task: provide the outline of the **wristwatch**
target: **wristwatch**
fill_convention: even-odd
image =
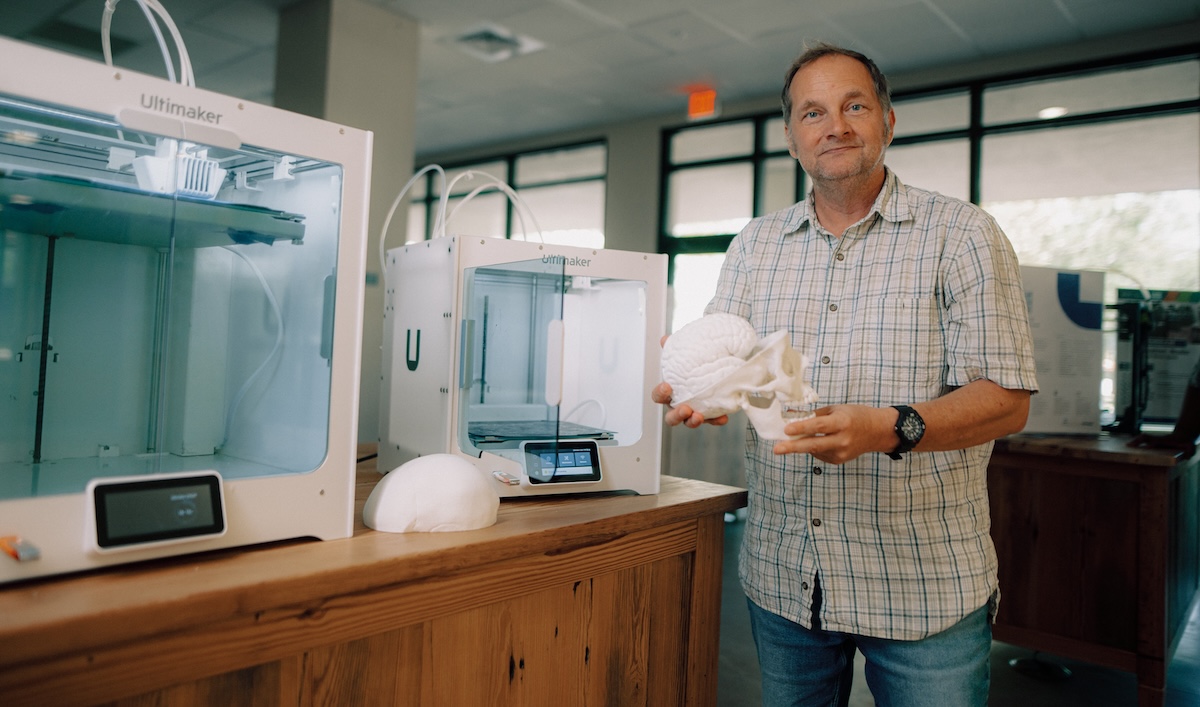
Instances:
[[[925,433],[925,422],[913,407],[902,405],[893,406],[900,413],[893,429],[899,440],[899,445],[887,455],[894,460],[902,460],[902,454],[909,452],[919,443]]]

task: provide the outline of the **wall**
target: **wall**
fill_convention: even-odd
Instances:
[[[275,98],[276,106],[374,132],[373,156],[366,254],[367,285],[364,303],[359,412],[359,442],[377,441],[380,398],[382,327],[382,292],[370,283],[379,276],[378,238],[389,206],[412,173],[413,163],[419,29],[414,21],[382,7],[359,0],[303,0],[281,10]]]

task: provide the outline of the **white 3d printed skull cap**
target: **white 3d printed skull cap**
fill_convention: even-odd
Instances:
[[[488,527],[496,522],[500,498],[487,478],[467,460],[452,454],[430,454],[408,461],[385,475],[371,492],[363,511],[363,523],[374,530],[394,533],[460,531]]]

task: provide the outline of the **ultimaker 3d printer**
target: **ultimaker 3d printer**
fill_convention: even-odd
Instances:
[[[172,555],[299,537],[347,538],[353,530],[357,406],[371,134],[0,38],[0,282],[0,537],[9,556],[0,555],[0,583]]]
[[[386,472],[415,457],[439,452],[463,456],[489,476],[501,497],[621,490],[658,493],[662,444],[661,407],[650,401],[649,389],[660,380],[660,338],[665,333],[666,263],[665,255],[562,246],[504,239],[448,236],[387,251],[379,469]]]

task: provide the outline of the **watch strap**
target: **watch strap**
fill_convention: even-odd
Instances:
[[[894,460],[901,460],[904,454],[912,450],[924,435],[924,422],[917,411],[908,405],[893,405],[892,407],[898,411],[898,417],[894,427],[894,431],[899,440],[897,447],[886,455]],[[909,430],[913,428],[917,429],[914,437]]]

